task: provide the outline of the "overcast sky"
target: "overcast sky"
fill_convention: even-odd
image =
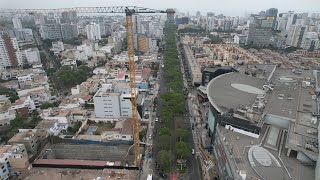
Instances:
[[[250,13],[255,13],[273,7],[278,8],[280,12],[291,10],[298,12],[320,12],[320,0],[0,0],[0,8],[52,8],[73,7],[88,6],[86,7],[107,6],[122,6],[131,5],[157,9],[172,8],[176,8],[179,10],[185,11],[189,10],[191,14],[198,10],[204,14],[209,11],[217,13],[222,13],[228,16],[243,16],[245,12]]]

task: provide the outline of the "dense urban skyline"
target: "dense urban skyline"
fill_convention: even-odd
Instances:
[[[85,0],[72,0],[68,1],[60,0],[53,1],[31,0],[26,1],[14,0],[10,1],[6,0],[0,0],[0,7],[5,8],[51,8],[74,7],[81,7],[108,6],[126,6],[130,5],[139,6],[150,8],[160,9],[169,8],[176,8],[183,11],[189,11],[193,14],[197,11],[205,12],[212,11],[218,13],[222,13],[231,16],[242,16],[246,13],[256,13],[260,11],[264,10],[269,7],[274,7],[279,9],[279,12],[282,12],[291,10],[299,12],[308,12],[312,13],[320,10],[319,6],[315,6],[319,3],[317,0],[307,0],[303,1],[295,0],[287,1],[267,0],[261,1],[258,3],[254,0],[244,0],[239,3],[233,0],[227,0],[221,1],[213,0],[179,0],[171,1],[151,0],[147,1],[143,0],[93,0],[89,1]]]

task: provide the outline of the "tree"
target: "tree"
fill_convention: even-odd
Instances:
[[[160,128],[159,130],[159,134],[162,135],[170,135],[170,131],[169,128],[165,127],[164,128]]]
[[[25,124],[25,126],[23,127],[27,128],[32,129],[36,127],[37,125],[42,119],[37,111],[34,111],[31,116],[31,121],[30,119],[29,123]]]
[[[192,148],[191,145],[184,142],[177,142],[176,145],[176,155],[181,159],[185,159],[185,158],[190,156],[192,152]]]
[[[176,135],[178,136],[180,143],[184,138],[188,137],[189,133],[189,131],[185,129],[178,128],[177,130],[176,128]]]
[[[171,151],[164,150],[160,150],[162,151],[159,151],[156,158],[157,158],[157,161],[160,167],[164,172],[168,172],[170,169],[171,162],[172,162],[174,158]]]
[[[143,129],[139,134],[139,137],[140,141],[143,141],[143,138],[145,138],[147,133],[147,128]]]
[[[16,92],[14,91],[10,91],[8,95],[9,95],[9,100],[12,102],[10,103],[14,103],[16,100],[20,99]]]
[[[54,107],[58,107],[59,105],[59,103],[58,102],[48,103],[50,102],[47,102],[43,103],[40,107],[40,109],[46,109]]]

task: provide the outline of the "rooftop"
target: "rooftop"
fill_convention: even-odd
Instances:
[[[8,143],[13,142],[11,143],[22,141],[25,139],[23,138],[31,138],[36,135],[34,134],[36,133],[32,132],[32,130],[31,130],[24,132],[20,132],[18,133],[9,140]]]
[[[42,120],[42,122],[41,120],[35,128],[36,129],[49,129],[57,122],[54,120]]]
[[[235,72],[219,76],[211,81],[208,85],[207,90],[208,95],[214,104],[216,109],[222,112],[228,112],[231,108],[236,109],[240,107],[240,105],[245,107],[250,106],[255,102],[257,95],[264,94],[262,87],[264,84],[264,80],[258,79],[254,77]]]
[[[234,154],[229,158],[234,158],[236,163],[237,171],[244,170],[248,173],[274,179],[289,179],[289,176],[283,167],[283,162],[279,166],[270,153],[279,158],[277,154],[285,154],[281,151],[289,152],[290,156],[283,155],[281,157],[293,179],[314,179],[314,167],[302,165],[300,161],[308,159],[308,163],[317,161],[319,155],[318,144],[318,129],[319,123],[317,119],[319,112],[315,84],[316,83],[313,71],[309,70],[286,69],[266,67],[265,70],[261,71],[262,65],[250,67],[246,67],[238,72],[234,72],[220,75],[209,82],[207,89],[209,100],[213,107],[223,115],[225,114],[232,115],[232,120],[223,120],[225,124],[233,126],[232,122],[238,123],[240,129],[231,131],[222,126],[217,126],[220,131],[226,139],[227,143],[234,143],[229,147],[235,147],[243,153],[247,147],[257,146],[248,151],[252,159],[243,159],[240,153],[237,158]],[[262,129],[256,134],[251,136],[249,131],[245,131],[245,123],[238,119],[251,121],[250,125],[258,126]],[[306,178],[302,172],[308,172]],[[259,125],[253,123],[259,121]],[[271,168],[262,167],[265,165]],[[271,176],[276,173],[278,176]],[[291,152],[295,152],[293,156]]]
[[[269,128],[265,125],[263,129],[265,135],[262,135],[258,138],[254,138],[237,132],[232,130],[229,130],[221,126],[217,126],[218,129],[217,132],[221,138],[225,140],[224,146],[226,147],[227,151],[225,152],[227,157],[227,161],[235,166],[234,172],[239,171],[245,172],[247,179],[258,179],[287,180],[291,179],[294,180],[298,180],[302,179],[307,180],[314,180],[315,178],[314,168],[310,166],[306,166],[299,162],[296,158],[288,157],[285,150],[280,150],[280,144],[282,136],[280,128]],[[273,142],[276,144],[274,148],[270,147]],[[289,178],[289,176],[285,169],[285,166],[289,173],[292,178]],[[280,155],[282,162],[279,160],[278,153]],[[232,156],[229,156],[231,152]]]

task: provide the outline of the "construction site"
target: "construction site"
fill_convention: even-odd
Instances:
[[[93,170],[87,170],[89,169],[84,170],[61,168],[34,168],[29,171],[29,176],[24,179],[29,180],[41,180],[45,179],[56,180],[63,180],[78,179],[82,180],[89,179],[96,180],[101,179],[116,180],[121,179],[132,180],[136,180],[138,176],[138,171],[121,170],[115,169]]]

